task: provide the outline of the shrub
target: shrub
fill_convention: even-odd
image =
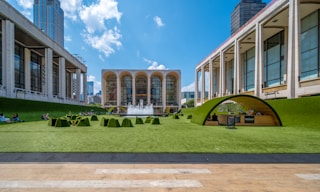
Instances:
[[[70,127],[69,121],[67,119],[63,118],[59,118],[56,120],[55,127]]]
[[[188,119],[192,119],[192,115],[188,115],[187,118]]]
[[[98,121],[98,117],[96,115],[92,115],[91,117],[91,121]]]
[[[109,121],[109,120],[110,119],[106,118],[103,117],[100,122],[100,126],[107,126]]]
[[[77,126],[90,126],[90,123],[88,118],[86,117],[87,118],[82,118],[78,121]]]
[[[136,117],[136,122],[134,123],[139,124],[144,124],[143,120],[141,119],[143,118]]]
[[[131,120],[127,118],[124,118],[122,122],[121,127],[133,127]]]
[[[154,125],[159,125],[160,124],[160,120],[157,116],[157,118],[153,118],[151,124]]]
[[[148,116],[145,121],[145,123],[150,123],[153,118],[150,116]]]
[[[111,118],[109,121],[107,126],[110,127],[120,127],[120,125],[118,119]]]

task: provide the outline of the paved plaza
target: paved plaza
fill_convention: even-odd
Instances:
[[[37,192],[43,191],[50,192],[113,191],[117,192],[123,191],[162,192],[166,191],[175,192],[202,192],[206,191],[233,192],[263,191],[270,192],[278,191],[303,192],[313,192],[320,191],[320,154],[314,154],[233,154],[153,154],[91,153],[0,153],[0,192]]]

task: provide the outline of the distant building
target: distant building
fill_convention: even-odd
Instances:
[[[155,113],[170,112],[177,112],[181,107],[180,101],[181,87],[181,74],[180,70],[124,70],[104,69],[102,72],[102,100],[101,102],[102,106],[108,108],[113,107],[117,107],[118,109],[127,108],[129,104],[136,105],[143,103],[143,105],[153,105]]]
[[[92,81],[88,81],[87,84],[87,95],[89,96],[93,96],[94,94],[94,82]]]
[[[64,47],[64,13],[60,6],[60,1],[58,0],[34,0],[33,11],[33,21],[36,26],[43,31],[56,42],[62,47]]]
[[[231,18],[231,34],[233,34],[235,32],[243,25],[248,21],[261,10],[266,6],[266,3],[263,3],[262,0],[241,0],[232,13]]]
[[[92,96],[88,96],[88,104],[100,104],[101,102],[101,96],[97,95],[90,95]]]

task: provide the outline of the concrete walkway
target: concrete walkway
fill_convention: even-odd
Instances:
[[[258,191],[275,192],[289,191],[294,192],[311,192],[320,191],[320,154],[194,154],[154,154],[98,153],[0,153],[0,192],[85,192],[120,192],[124,191],[137,192],[241,192],[254,192]]]

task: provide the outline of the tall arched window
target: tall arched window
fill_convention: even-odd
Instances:
[[[177,98],[177,79],[176,77],[172,75],[168,75],[166,78],[166,101],[167,105],[178,105]]]
[[[147,81],[147,77],[141,75],[136,77],[136,104],[139,104],[141,100],[142,101],[143,101],[144,106],[146,103],[147,105],[147,89],[148,85]]]
[[[153,76],[151,79],[151,104],[156,105],[154,106],[158,105],[162,105],[162,87],[161,78],[157,76]]]
[[[123,76],[121,80],[121,105],[125,105],[132,104],[132,77],[128,75],[124,76]]]
[[[116,75],[111,75],[106,78],[106,105],[117,105],[117,80]]]

